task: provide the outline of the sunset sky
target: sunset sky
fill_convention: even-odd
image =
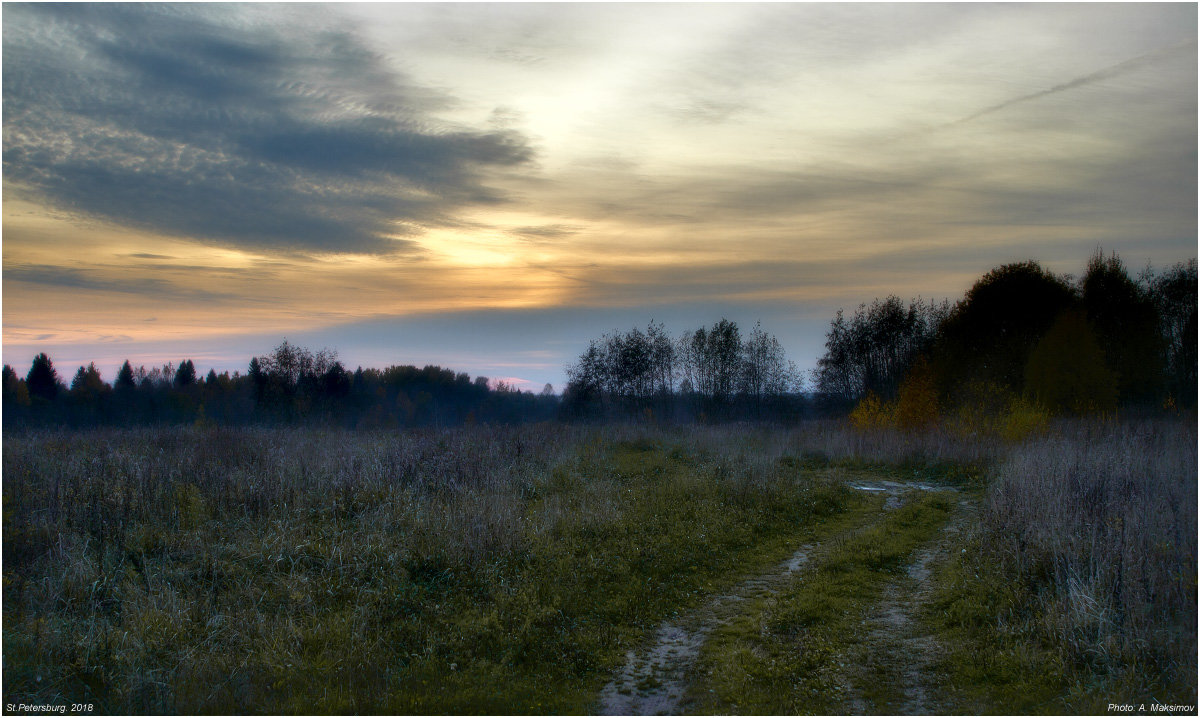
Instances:
[[[980,274],[1001,263],[1035,258],[1054,271],[1079,273],[1096,246],[1117,251],[1134,271],[1197,257],[1197,8],[1196,4],[703,4],[35,5],[3,4],[3,359],[24,376],[35,353],[46,351],[67,382],[79,364],[94,360],[110,382],[124,358],[149,366],[191,357],[199,370],[238,370],[282,341],[336,349],[347,367],[428,363],[562,390],[564,370],[594,336],[659,320],[674,334],[728,317],[750,328],[759,319],[803,369],[814,365],[834,311],[887,295],[958,298]]]

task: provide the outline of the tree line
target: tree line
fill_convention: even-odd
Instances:
[[[757,325],[744,338],[738,324],[723,318],[710,327],[689,330],[673,340],[662,325],[651,322],[644,331],[636,327],[624,333],[615,331],[591,341],[578,360],[567,368],[568,382],[563,398],[563,413],[570,418],[611,418],[640,417],[684,421],[699,419],[754,419],[798,417],[803,409],[802,375],[788,359],[777,339]]]
[[[1095,252],[1080,279],[1049,272],[1034,260],[1003,265],[982,276],[957,303],[887,297],[834,316],[806,393],[805,376],[788,360],[778,340],[756,324],[748,333],[728,319],[672,337],[660,322],[594,339],[567,369],[568,383],[560,401],[549,385],[538,395],[437,366],[347,370],[332,350],[313,351],[284,342],[269,354],[251,359],[246,372],[198,375],[192,360],[147,369],[125,362],[110,386],[93,364],[79,367],[69,384],[60,379],[48,355],[38,354],[24,378],[8,365],[3,366],[3,405],[5,425],[50,424],[87,425],[194,422],[199,424],[314,423],[373,428],[564,420],[793,420],[807,416],[851,413],[910,426],[925,425],[952,411],[1004,412],[1021,402],[1052,415],[1195,408],[1197,387],[1197,261],[1132,276],[1118,255]]]
[[[996,405],[1020,399],[1056,415],[1195,407],[1197,386],[1197,268],[1195,260],[1132,276],[1120,258],[1098,250],[1090,259],[1080,280],[1053,274],[1034,261],[1003,265],[982,276],[958,303],[904,302],[893,296],[859,307],[849,319],[839,310],[826,335],[826,350],[814,370],[815,401],[829,410],[847,411],[865,401],[903,403],[906,382],[927,386],[927,401],[944,408]]]
[[[3,366],[3,405],[5,426],[59,424],[78,426],[183,423],[238,425],[265,423],[316,423],[362,428],[389,428],[457,425],[478,422],[510,423],[551,420],[557,415],[559,401],[548,384],[541,394],[522,392],[509,385],[439,367],[391,366],[385,369],[346,369],[333,350],[312,351],[285,341],[270,354],[250,359],[246,374],[212,371],[200,378],[191,359],[148,369],[124,362],[111,385],[105,382],[93,363],[78,368],[69,384],[61,380],[49,356],[39,353],[22,379],[10,365]]]

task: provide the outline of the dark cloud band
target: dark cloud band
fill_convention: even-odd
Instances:
[[[217,241],[231,246],[305,252],[390,252],[407,248],[398,228],[439,224],[466,205],[504,199],[484,182],[487,171],[522,165],[533,156],[524,138],[512,131],[482,131],[444,126],[434,114],[453,103],[453,97],[414,84],[364,47],[352,30],[335,25],[317,30],[291,17],[282,5],[273,22],[250,16],[238,6],[56,5],[8,5],[4,28],[4,168],[7,180],[63,208],[167,233]]]

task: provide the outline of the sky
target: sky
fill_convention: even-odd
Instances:
[[[24,375],[35,353],[47,352],[64,380],[92,360],[110,382],[122,360],[150,367],[191,357],[200,372],[241,370],[284,340],[314,349],[334,348],[348,368],[431,363],[540,390],[547,381],[561,391],[567,365],[601,334],[662,321],[673,335],[729,317],[747,330],[760,321],[801,368],[814,367],[834,312],[889,295],[957,300],[981,274],[1002,263],[1034,259],[1053,271],[1078,275],[1097,246],[1118,253],[1132,269],[1165,266],[1197,256],[1197,4],[509,4],[3,4],[3,360]]]

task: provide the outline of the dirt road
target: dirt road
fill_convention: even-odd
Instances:
[[[743,580],[732,589],[714,596],[699,608],[658,628],[652,641],[638,650],[628,652],[625,664],[599,694],[599,715],[671,715],[687,713],[686,697],[692,678],[692,670],[711,631],[739,616],[746,601],[776,593],[792,580],[803,580],[803,569],[820,546],[808,544],[799,547],[788,559],[764,573]],[[869,620],[871,627],[867,634],[868,645],[857,646],[865,660],[850,672],[870,671],[879,660],[893,663],[900,680],[893,690],[905,698],[899,704],[884,711],[918,715],[930,711],[925,671],[939,653],[931,636],[923,635],[913,620],[917,607],[928,598],[931,566],[948,550],[945,536],[953,533],[970,507],[964,498],[943,537],[916,552],[906,573],[890,584]],[[857,480],[846,483],[858,491],[886,493],[884,513],[902,506],[906,496],[915,491],[955,491],[951,488],[913,482]],[[851,688],[851,701],[855,713],[873,712],[871,706]],[[863,676],[846,675],[847,683],[852,686]]]

